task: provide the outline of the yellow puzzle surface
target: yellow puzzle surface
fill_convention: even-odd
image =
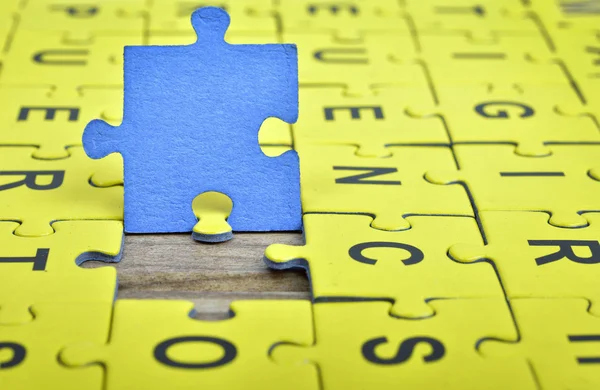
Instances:
[[[128,389],[477,389],[600,390],[600,0],[174,0],[0,0],[0,390],[76,389],[109,390]],[[119,262],[124,252],[122,162],[117,155],[96,162],[85,155],[81,143],[83,127],[97,117],[118,125],[122,118],[123,46],[191,44],[195,37],[188,20],[192,12],[203,5],[226,8],[232,19],[226,38],[230,43],[295,43],[298,48],[300,117],[292,126],[272,118],[264,122],[257,138],[265,154],[274,157],[293,147],[300,157],[304,245],[273,244],[265,248],[263,270],[303,269],[310,283],[312,300],[244,300],[231,303],[229,318],[213,321],[194,319],[194,304],[188,301],[119,299],[117,273],[113,267],[79,268],[84,261]],[[190,206],[199,220],[191,233],[195,240],[214,243],[233,239],[227,218],[235,204],[222,193],[203,193]]]

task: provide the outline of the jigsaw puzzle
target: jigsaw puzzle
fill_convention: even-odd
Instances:
[[[198,42],[189,46],[127,47],[125,53],[124,121],[117,129],[101,121],[90,122],[84,131],[83,144],[87,154],[93,158],[101,158],[113,152],[122,153],[124,162],[125,208],[125,231],[130,232],[190,232],[197,221],[192,212],[192,200],[203,192],[214,191],[226,194],[232,199],[234,206],[228,221],[234,230],[253,231],[299,230],[301,225],[298,158],[293,150],[275,158],[266,157],[260,149],[257,136],[260,125],[268,117],[277,117],[289,123],[295,122],[297,115],[297,63],[295,45],[229,45],[223,39],[229,20],[227,13],[218,8],[205,7],[193,13],[192,23],[199,37]],[[166,155],[156,148],[170,149]],[[157,169],[147,170],[149,162]]]
[[[297,267],[306,269],[312,286],[313,300],[317,302],[374,299],[388,300],[394,303],[390,314],[397,316],[416,318],[429,316],[434,314],[427,302],[434,298],[448,298],[503,297],[503,293],[493,268],[483,264],[472,264],[480,267],[467,267],[452,260],[447,256],[448,249],[457,242],[470,243],[482,243],[475,219],[468,217],[411,216],[406,218],[411,227],[407,230],[394,232],[371,229],[372,218],[366,215],[305,214],[304,219],[306,245],[302,247],[280,245],[276,244],[268,247],[265,253],[267,265],[275,269],[285,269]],[[430,237],[439,237],[434,242]]]
[[[477,349],[480,342],[490,339],[495,340],[516,341],[517,333],[508,308],[503,299],[467,299],[463,300],[435,300],[429,303],[436,315],[426,319],[412,320],[392,317],[389,312],[390,302],[366,302],[322,303],[313,305],[315,328],[314,344],[310,347],[285,344],[275,347],[272,352],[273,359],[279,364],[312,365],[318,367],[324,389],[363,389],[367,388],[388,389],[408,388],[447,389],[536,389],[536,385],[525,362],[504,358],[491,358],[482,356]]]
[[[82,366],[86,369],[88,363],[100,363],[106,368],[107,384],[109,389],[154,388],[193,388],[200,385],[215,388],[240,389],[256,388],[273,389],[318,389],[317,372],[312,366],[278,366],[269,357],[270,350],[279,343],[310,344],[312,337],[312,314],[309,301],[239,301],[231,305],[232,318],[222,321],[201,321],[189,317],[194,304],[184,301],[152,301],[118,300],[115,305],[110,337],[105,343],[70,345],[61,355],[61,360],[68,365]],[[76,368],[69,371],[77,371],[82,368]]]
[[[600,318],[597,264],[600,260],[600,0],[0,0],[0,390],[74,389],[113,390],[138,388],[155,389],[474,389],[599,390]],[[123,235],[125,231],[186,231],[186,235]],[[297,230],[272,234],[231,234],[239,230]]]

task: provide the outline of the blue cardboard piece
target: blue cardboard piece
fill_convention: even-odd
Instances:
[[[190,232],[197,221],[192,209],[192,200],[202,192],[217,191],[227,195],[233,200],[233,210],[228,220],[233,229],[239,231],[301,230],[300,180],[298,155],[293,150],[273,158],[263,155],[258,143],[258,131],[263,121],[269,117],[277,117],[288,123],[296,122],[298,114],[298,75],[296,46],[290,44],[232,45],[225,42],[224,36],[229,24],[229,15],[220,8],[208,7],[194,11],[191,20],[198,37],[197,43],[185,46],[127,46],[124,53],[124,120],[120,126],[114,127],[96,119],[86,126],[83,136],[84,149],[91,158],[102,158],[113,152],[121,153],[124,161],[125,213],[125,231],[135,233]]]

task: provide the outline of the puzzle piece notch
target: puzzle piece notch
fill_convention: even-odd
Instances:
[[[415,116],[424,117],[439,115],[444,117],[454,144],[493,143],[510,143],[516,146],[515,153],[522,156],[550,156],[553,144],[600,143],[600,133],[594,119],[588,115],[581,115],[574,117],[568,117],[557,111],[557,105],[575,104],[579,101],[573,90],[567,85],[522,85],[514,84],[508,88],[496,85],[446,86],[442,85],[436,88],[436,93],[440,103],[425,110],[413,107],[408,107],[408,112]]]
[[[112,303],[108,302],[63,303],[51,302],[36,304],[32,307],[34,319],[26,323],[6,325],[0,323],[0,361],[2,365],[0,372],[0,383],[4,389],[21,390],[37,388],[59,388],[69,390],[82,389],[99,390],[103,388],[103,371],[101,367],[91,366],[76,370],[68,369],[58,359],[60,350],[71,343],[92,342],[101,343],[109,334]]]
[[[600,224],[600,213],[581,214],[589,224],[585,228],[557,228],[548,223],[549,216],[545,213],[525,212],[481,212],[481,220],[489,243],[487,246],[460,244],[452,246],[449,251],[450,256],[457,261],[470,263],[485,260],[493,262],[509,298],[585,298],[595,303],[600,301],[600,296],[597,292],[597,278],[594,271],[595,264],[600,263],[600,244],[598,240]],[[598,305],[594,305],[591,309],[596,309]]]
[[[540,388],[552,390],[559,389],[588,389],[597,388],[600,384],[597,373],[598,353],[598,342],[600,326],[600,318],[589,313],[590,302],[584,299],[554,298],[552,299],[511,299],[510,304],[515,316],[520,335],[519,342],[506,344],[490,340],[481,343],[480,350],[485,357],[500,357],[514,361],[528,362],[536,376]]]
[[[317,374],[315,368],[302,366],[293,367],[277,366],[268,356],[272,346],[282,342],[310,345],[313,338],[311,309],[309,301],[244,301],[234,302],[231,307],[234,314],[230,319],[219,321],[201,321],[188,317],[194,305],[186,301],[132,300],[118,300],[115,306],[110,338],[106,344],[70,346],[61,353],[61,360],[69,366],[81,366],[91,362],[102,363],[106,368],[107,386],[112,389],[127,389],[140,386],[146,388],[165,386],[179,388],[196,386],[198,382],[210,387],[222,387],[230,389],[254,388],[279,389],[283,387],[295,389],[318,389]]]
[[[412,320],[395,318],[389,315],[390,302],[364,302],[320,303],[313,306],[315,326],[315,343],[308,348],[286,344],[276,346],[271,353],[272,358],[280,364],[313,365],[318,367],[321,374],[323,388],[329,389],[366,388],[390,389],[407,388],[482,389],[504,389],[508,388],[535,389],[535,383],[525,363],[500,358],[494,359],[483,358],[476,349],[477,343],[488,338],[512,341],[517,339],[517,333],[508,308],[503,299],[460,299],[456,300],[434,300],[429,303],[437,315],[426,319]]]
[[[192,238],[197,241],[209,243],[214,243],[227,241],[233,238],[232,228],[227,222],[227,218],[230,214],[233,207],[231,199],[225,195],[217,192],[206,192],[197,196],[192,203],[192,208],[199,222],[193,227]]]
[[[56,303],[100,302],[113,303],[117,286],[116,270],[110,266],[96,269],[81,269],[77,267],[86,261],[119,262],[122,254],[123,238],[122,223],[118,221],[63,221],[53,223],[54,234],[37,237],[23,237],[12,234],[20,226],[14,222],[0,222],[0,244],[4,250],[0,260],[0,324],[22,323],[31,318],[28,308],[32,305],[45,302]]]
[[[234,230],[254,231],[299,230],[301,223],[298,158],[292,150],[275,159],[264,156],[258,144],[257,133],[262,122],[269,117],[277,117],[289,123],[297,120],[297,67],[295,45],[229,45],[223,39],[228,23],[228,16],[222,9],[207,7],[196,11],[192,17],[192,23],[201,39],[191,46],[126,47],[124,122],[118,130],[101,121],[91,121],[84,131],[83,145],[91,158],[99,158],[118,151],[124,156],[125,172],[125,230],[129,232],[189,232],[197,222],[190,207],[194,197],[206,191],[222,192],[232,199],[235,206],[228,221]],[[154,156],[158,169],[147,171],[150,156]],[[157,148],[167,146],[171,151],[168,155],[158,152]],[[198,110],[208,101],[212,102],[212,110]],[[148,104],[157,104],[155,111]],[[150,130],[154,137],[147,137]]]
[[[392,153],[390,158],[368,158],[355,156],[356,147],[344,145],[319,145],[303,144],[295,147],[301,157],[302,181],[302,203],[304,213],[330,213],[361,214],[374,216],[372,228],[391,231],[409,229],[410,225],[405,217],[409,215],[442,215],[473,216],[473,211],[467,195],[462,188],[453,187],[453,191],[440,192],[423,177],[425,172],[432,169],[447,169],[456,165],[449,148],[432,146],[392,146],[387,148]]]
[[[31,158],[34,148],[26,147],[3,147],[0,157],[0,165],[3,169],[0,173],[0,220],[20,221],[21,223],[15,231],[16,235],[30,237],[50,235],[55,232],[50,224],[54,221],[77,220],[122,220],[123,210],[123,188],[119,186],[99,188],[90,184],[98,174],[100,186],[110,184],[114,176],[120,173],[121,162],[119,156],[113,156],[103,161],[98,162],[88,159],[80,147],[68,148],[70,158],[55,160],[38,160]]]
[[[600,187],[590,174],[597,162],[600,155],[600,145],[553,145],[552,155],[547,157],[525,157],[514,154],[514,147],[510,145],[456,145],[454,149],[461,171],[430,171],[425,174],[426,181],[438,184],[458,184],[467,186],[479,211],[539,211],[551,213],[549,224],[559,227],[587,227],[587,221],[579,212],[600,210],[600,204],[598,194]],[[558,192],[559,196],[546,196]]]
[[[504,295],[493,268],[486,264],[477,264],[466,267],[450,259],[447,255],[448,248],[457,242],[481,243],[481,239],[475,220],[469,217],[411,216],[406,218],[412,227],[408,230],[392,232],[375,230],[370,227],[372,217],[359,215],[305,214],[304,219],[306,244],[302,246],[270,245],[265,252],[265,263],[273,269],[286,269],[301,268],[306,271],[311,282],[314,301],[325,303],[343,299],[359,301],[379,299],[393,302],[392,315],[404,318],[424,318],[434,315],[428,301],[435,298],[457,299],[461,298],[492,297],[502,298]],[[440,237],[434,243],[431,237]]]

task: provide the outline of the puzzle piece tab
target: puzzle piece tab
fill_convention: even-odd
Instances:
[[[577,96],[568,85],[530,85],[522,87],[516,85],[511,88],[500,88],[493,86],[459,85],[454,86],[437,86],[436,91],[440,102],[439,109],[432,112],[444,117],[454,143],[507,143],[516,144],[516,154],[528,156],[544,156],[550,154],[554,143],[600,143],[600,132],[592,117],[583,115],[577,116],[567,116],[559,114],[556,110],[556,105],[567,104],[578,104]]]
[[[493,297],[501,299],[504,295],[493,268],[486,264],[472,264],[479,267],[466,267],[450,259],[447,255],[448,248],[458,242],[475,244],[482,241],[474,218],[464,217],[407,216],[411,229],[394,232],[377,230],[370,227],[372,217],[360,215],[306,214],[304,220],[306,246],[270,245],[265,252],[265,262],[274,269],[304,268],[309,275],[312,287],[313,299],[317,302],[327,302],[345,299],[352,300],[377,299],[393,301],[392,316],[419,318],[433,315],[432,308],[426,302],[433,298],[460,298]]]
[[[501,357],[516,362],[527,361],[536,377],[540,388],[549,390],[568,389],[594,389],[600,387],[600,376],[598,376],[598,364],[600,364],[600,317],[595,317],[588,312],[589,302],[583,299],[514,299],[510,302],[520,334],[519,343],[499,343],[495,340],[485,340],[480,347],[483,355],[487,357]]]
[[[426,89],[428,84],[422,66],[414,61],[415,48],[412,39],[408,36],[400,36],[384,34],[374,34],[366,35],[359,41],[343,42],[327,34],[311,33],[284,33],[282,38],[286,42],[292,42],[298,44],[299,66],[299,77],[301,86],[332,86],[345,87],[349,95],[367,96],[372,94],[372,86],[387,85],[416,86]]]
[[[50,89],[0,86],[0,127],[2,131],[0,135],[0,145],[7,146],[38,146],[33,154],[33,158],[48,159],[66,158],[70,155],[66,148],[70,146],[81,145],[81,137],[84,126],[91,120],[100,116],[106,119],[110,112],[121,108],[122,90],[109,88],[99,89],[84,89],[78,94],[62,97],[59,93]]]
[[[28,0],[25,8],[21,15],[21,20],[19,24],[19,29],[24,30],[42,32],[55,32],[59,31],[81,35],[87,35],[91,37],[95,35],[118,35],[141,34],[145,27],[146,11],[145,13],[145,0],[129,0],[125,1],[113,0],[94,1],[51,0]]]
[[[394,146],[387,148],[392,156],[384,158],[369,158],[355,156],[355,147],[343,145],[312,145],[304,144],[297,148],[301,157],[302,181],[302,204],[304,213],[333,213],[366,214],[374,216],[372,227],[384,230],[398,230],[410,228],[410,223],[403,217],[413,214],[428,214],[473,216],[473,211],[464,189],[448,187],[441,191],[423,178],[424,172],[433,169],[446,169],[455,165],[450,148],[441,147]]]
[[[232,318],[220,321],[201,321],[188,317],[194,305],[186,301],[134,300],[118,300],[115,305],[110,337],[106,345],[85,345],[69,347],[60,355],[65,364],[81,366],[87,363],[100,362],[106,369],[107,387],[114,390],[138,388],[193,388],[200,385],[210,388],[243,389],[318,389],[317,373],[313,367],[301,365],[294,367],[276,365],[269,357],[270,348],[279,343],[310,344],[313,335],[311,310],[309,301],[246,301],[234,302],[231,307],[233,314]]]
[[[535,382],[525,362],[508,359],[482,357],[476,349],[479,342],[486,339],[516,340],[517,334],[508,307],[503,299],[461,299],[455,300],[435,300],[430,303],[436,314],[430,318],[418,320],[399,319],[389,315],[390,304],[386,302],[361,302],[325,303],[313,305],[315,328],[315,344],[309,348],[283,344],[276,346],[272,352],[273,359],[281,365],[293,363],[318,366],[324,390],[354,389],[499,389],[536,389]]]
[[[444,124],[439,117],[415,118],[408,115],[403,109],[410,105],[421,105],[428,106],[433,104],[429,90],[416,87],[386,88],[378,90],[373,96],[355,97],[345,95],[342,88],[300,88],[300,109],[303,114],[293,126],[294,143],[299,144],[307,142],[314,143],[359,145],[357,154],[367,157],[383,157],[390,153],[384,146],[402,144],[426,144],[449,145],[449,141]]]
[[[87,302],[101,302],[112,303],[115,297],[116,287],[116,270],[110,266],[94,269],[82,269],[77,266],[88,260],[98,260],[108,262],[116,262],[120,260],[123,237],[122,230],[122,223],[117,221],[65,221],[52,224],[55,234],[38,237],[22,237],[12,234],[19,224],[12,222],[0,222],[0,245],[2,249],[0,261],[0,324],[16,322],[5,315],[4,310],[9,307],[26,311],[30,305],[43,302],[58,303]]]
[[[552,145],[552,155],[544,157],[525,157],[514,154],[514,147],[510,145],[456,145],[454,148],[461,171],[454,172],[428,172],[425,179],[440,184],[448,184],[465,183],[472,195],[475,205],[479,211],[543,211],[551,214],[549,221],[553,226],[568,227],[578,227],[587,226],[587,221],[578,212],[600,210],[600,182],[593,179],[590,175],[590,169],[600,166],[600,145]]]
[[[600,294],[597,287],[600,259],[600,213],[587,213],[582,215],[589,223],[588,227],[572,229],[554,227],[548,223],[547,213],[521,212],[481,212],[481,219],[488,241],[488,246],[480,247],[464,244],[458,244],[450,248],[450,256],[459,261],[469,262],[488,259],[495,263],[508,298],[565,298],[569,297],[589,299],[600,307]]]
[[[220,8],[208,7],[196,11],[191,19],[200,39],[191,46],[160,46],[146,47],[128,46],[125,51],[124,123],[116,129],[101,121],[91,121],[84,131],[83,144],[87,154],[93,158],[101,158],[113,152],[120,152],[124,157],[125,209],[125,231],[130,232],[190,232],[197,221],[191,209],[192,200],[199,194],[208,191],[222,192],[232,199],[234,207],[228,221],[234,230],[247,231],[300,230],[301,216],[298,158],[295,152],[290,151],[276,158],[267,157],[260,150],[257,133],[262,122],[269,117],[277,117],[289,123],[297,120],[298,108],[297,59],[295,45],[231,45],[222,40],[230,19]]]
[[[231,16],[232,21],[227,36],[231,33],[248,33],[275,34],[277,30],[273,4],[273,0],[254,0],[250,1],[226,0],[186,0],[182,1],[164,0],[154,0],[150,8],[150,34],[152,35],[176,32],[185,32],[190,30],[190,16],[196,9],[210,6],[223,8]]]
[[[89,160],[80,147],[68,148],[70,158],[55,160],[38,160],[30,157],[35,148],[23,147],[1,147],[0,159],[0,220],[19,221],[23,223],[14,231],[17,235],[30,237],[48,235],[54,232],[50,225],[53,221],[74,220],[123,220],[123,187],[117,186],[102,188],[92,185],[95,175],[106,178],[114,172],[119,174],[121,163],[120,158],[113,156],[101,162]],[[94,183],[101,185],[105,184],[101,180]]]
[[[0,388],[14,390],[47,389],[62,389],[71,390],[82,389],[99,390],[103,389],[103,369],[99,366],[91,366],[76,370],[65,367],[58,358],[61,349],[72,343],[93,342],[102,343],[109,334],[112,303],[88,303],[46,303],[33,306],[32,311],[35,317],[31,322],[8,326],[0,325]]]
[[[360,41],[368,33],[376,32],[388,34],[410,36],[410,30],[401,12],[398,2],[394,0],[354,0],[350,2],[339,2],[304,0],[279,0],[278,11],[281,16],[283,32],[288,33],[321,33],[331,35],[341,41]]]
[[[133,44],[142,44],[142,32],[136,35],[120,36],[78,36],[71,34],[46,32],[42,34],[38,32],[18,29],[11,44],[11,49],[4,59],[0,79],[3,84],[36,86],[58,85],[62,88],[71,90],[75,93],[76,88],[83,85],[110,86],[119,86],[123,84],[123,73],[122,68],[123,46]]]

